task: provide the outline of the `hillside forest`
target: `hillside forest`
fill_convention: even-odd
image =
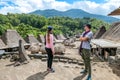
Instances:
[[[92,31],[94,32],[100,28],[98,27],[104,26],[108,29],[110,25],[110,24],[100,20],[93,18],[86,17],[82,18],[78,18],[62,17],[51,17],[47,18],[43,16],[36,15],[30,14],[15,14],[9,13],[6,15],[0,14],[0,35],[1,35],[8,29],[12,29],[17,30],[17,31],[23,38],[27,36],[28,34],[32,34],[36,37],[40,34],[45,34],[47,29],[47,26],[53,26],[54,30],[54,34],[64,34],[73,35],[79,33],[81,33],[83,30],[83,26],[88,23],[92,25]]]

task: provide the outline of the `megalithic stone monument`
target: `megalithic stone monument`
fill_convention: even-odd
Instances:
[[[29,63],[30,59],[26,53],[23,43],[23,41],[21,40],[19,40],[19,57],[21,62],[28,61]]]

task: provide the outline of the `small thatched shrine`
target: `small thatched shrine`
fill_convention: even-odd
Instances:
[[[26,42],[24,40],[19,34],[16,30],[6,30],[6,31],[1,37],[1,38],[5,44],[6,46],[7,44],[7,47],[11,48],[19,46],[19,40],[22,40],[25,45]]]
[[[31,44],[34,43],[41,43],[33,36],[35,35],[29,34],[31,35],[27,35],[27,37],[25,39],[26,42]]]

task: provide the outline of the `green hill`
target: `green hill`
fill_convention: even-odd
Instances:
[[[96,18],[110,23],[118,21],[120,21],[120,19],[112,17],[106,16],[101,15],[91,14],[80,9],[72,9],[65,11],[58,11],[53,9],[49,9],[47,10],[37,10],[33,12],[29,13],[30,14],[34,14],[43,16],[48,17],[61,16],[75,18],[82,18],[87,17],[92,18]]]

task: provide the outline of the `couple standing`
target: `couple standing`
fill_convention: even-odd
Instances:
[[[84,59],[85,69],[79,73],[84,74],[88,73],[88,75],[87,80],[91,80],[91,70],[90,57],[91,49],[90,42],[92,38],[93,34],[91,30],[91,25],[90,24],[86,24],[84,27],[84,31],[85,30],[82,34],[80,38],[80,40],[81,42],[79,51],[81,56],[82,56],[83,61]],[[53,40],[53,36],[52,32],[53,28],[50,26],[49,26],[47,31],[46,38],[46,47],[45,48],[48,56],[47,65],[47,71],[51,72],[55,72],[55,71],[52,67],[53,56],[55,52],[54,49]]]

